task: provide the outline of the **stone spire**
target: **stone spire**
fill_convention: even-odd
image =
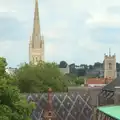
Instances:
[[[39,0],[35,0],[35,5],[34,18],[33,30],[32,37],[32,47],[35,48],[40,48],[41,40],[40,27],[40,23],[39,14],[38,1]]]
[[[29,62],[35,64],[36,64],[41,61],[44,61],[44,38],[45,37],[41,36],[40,25],[39,13],[38,4],[38,0],[35,0],[35,5],[34,18],[33,27],[33,31],[32,35],[30,39],[29,46]]]

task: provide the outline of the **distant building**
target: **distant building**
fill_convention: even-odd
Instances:
[[[109,49],[109,55],[106,55],[105,53],[104,60],[104,78],[107,78],[105,77],[115,79],[117,77],[116,66],[116,55],[115,54],[113,55],[112,56]]]
[[[69,67],[70,73],[75,74],[76,74],[76,70],[74,62],[73,64],[70,64]]]
[[[93,77],[102,77],[103,79],[104,75],[104,69],[102,68],[95,68],[91,70],[89,70],[87,71],[86,76]]]
[[[61,61],[59,65],[59,67],[60,71],[64,74],[66,74],[70,73],[70,68],[68,64],[64,61]]]
[[[6,68],[6,72],[9,74],[14,74],[14,73],[16,69],[17,68],[13,68],[9,67],[10,68]]]
[[[59,68],[60,70],[63,74],[67,74],[70,73],[69,65],[67,65],[66,68]]]

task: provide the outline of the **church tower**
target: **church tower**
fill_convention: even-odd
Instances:
[[[113,55],[112,56],[109,48],[109,55],[106,55],[105,53],[104,58],[104,78],[110,78],[115,79],[117,77],[116,68],[116,55],[115,54]]]
[[[32,64],[37,64],[38,62],[42,60],[43,62],[44,60],[44,39],[42,35],[41,37],[40,24],[39,13],[38,4],[38,0],[35,0],[35,7],[34,18],[33,31],[32,35],[30,39],[29,46],[29,62],[34,63]]]

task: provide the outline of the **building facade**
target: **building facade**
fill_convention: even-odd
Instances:
[[[65,74],[69,74],[69,67],[68,64],[66,68],[59,68],[61,73]]]
[[[34,16],[33,31],[31,38],[30,36],[29,49],[29,62],[34,63],[32,64],[36,64],[40,61],[44,61],[44,39],[42,35],[41,36],[40,25],[39,13],[38,4],[38,0],[36,0],[35,3],[35,9]]]
[[[9,67],[8,69],[7,67],[5,71],[8,73],[6,74],[13,75],[16,69],[17,68],[13,68]]]
[[[110,78],[115,79],[117,77],[116,66],[116,55],[115,54],[113,55],[112,56],[110,52],[109,55],[106,55],[105,53],[104,58],[104,78]]]

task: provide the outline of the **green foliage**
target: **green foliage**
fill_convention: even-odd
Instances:
[[[84,79],[79,77],[75,80],[76,85],[80,85],[84,84]]]
[[[31,120],[31,115],[32,111],[35,107],[35,104],[33,103],[29,103],[25,100],[27,99],[21,95],[19,90],[16,85],[15,87],[14,84],[13,86],[14,81],[12,77],[6,74],[5,69],[5,68],[7,64],[5,59],[4,58],[0,58],[0,120]]]
[[[63,79],[63,75],[60,71],[57,65],[58,64],[45,62],[40,61],[38,65],[29,64],[25,64],[21,66],[20,67],[16,72],[16,76],[15,76],[18,82],[18,86],[21,91],[21,92],[32,93],[43,92],[47,92],[47,91],[50,86],[53,90],[54,91],[64,91],[64,89],[66,86],[66,85]]]
[[[1,78],[4,74],[5,76],[5,68],[7,65],[6,59],[2,57],[0,57],[0,76]]]
[[[7,79],[0,79],[0,120],[30,120],[30,115],[32,112],[32,111],[35,107],[36,106],[32,103],[28,104],[26,100],[27,99],[23,97],[20,93],[19,89],[17,87],[10,84],[9,83]]]

